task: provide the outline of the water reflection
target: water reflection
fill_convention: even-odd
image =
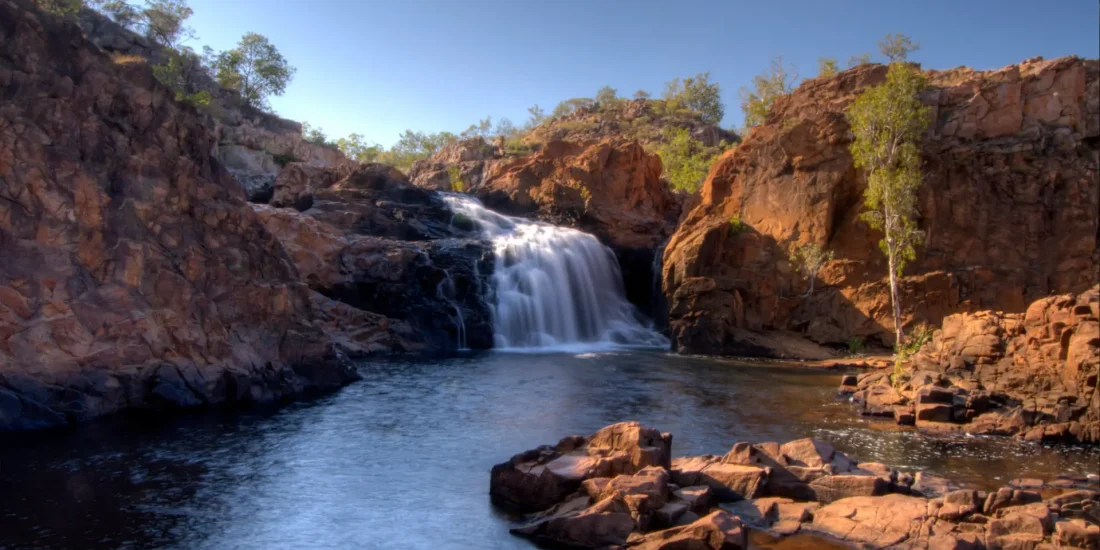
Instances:
[[[1049,449],[998,439],[933,440],[884,422],[852,417],[846,403],[832,400],[838,375],[799,369],[739,365],[728,362],[651,353],[625,352],[574,356],[488,354],[435,362],[381,362],[363,364],[364,380],[332,396],[272,413],[218,414],[145,422],[115,420],[64,433],[0,439],[0,548],[532,548],[528,543],[507,535],[507,520],[488,506],[488,468],[512,454],[570,433],[587,433],[615,421],[637,419],[673,433],[675,454],[724,453],[735,440],[783,440],[814,435],[862,459],[927,469],[980,486],[996,486],[1014,477],[1043,477],[1092,471],[1100,455],[1067,449]]]

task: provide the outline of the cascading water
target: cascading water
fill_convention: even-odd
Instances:
[[[620,269],[613,253],[593,236],[576,230],[499,214],[488,210],[475,199],[464,195],[446,195],[446,199],[455,214],[465,216],[478,224],[483,233],[493,244],[496,258],[492,280],[495,297],[493,312],[494,342],[496,348],[513,349],[578,349],[609,346],[668,347],[669,341],[646,324],[637,310],[625,297]]]

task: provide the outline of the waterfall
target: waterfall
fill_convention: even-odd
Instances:
[[[494,245],[495,267],[491,279],[495,301],[492,309],[495,347],[507,349],[560,349],[573,350],[610,347],[669,347],[669,341],[651,328],[625,296],[620,269],[613,253],[593,236],[576,230],[520,218],[506,216],[490,211],[474,198],[464,195],[446,194],[445,198],[456,216],[464,216],[478,224],[484,236]]]
[[[457,339],[456,343],[457,349],[462,350],[468,349],[466,334],[465,320],[461,309],[455,301],[456,289],[454,282],[448,270],[443,269],[444,277],[439,283],[436,290],[437,297],[448,302],[453,310],[455,315],[457,330]]]

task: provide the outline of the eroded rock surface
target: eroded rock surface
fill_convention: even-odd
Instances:
[[[246,204],[240,187],[210,154],[216,147],[216,137],[192,110],[173,101],[171,93],[156,82],[148,66],[118,64],[86,39],[75,24],[41,13],[31,3],[0,1],[0,384],[0,431],[62,425],[129,408],[193,407],[226,402],[269,402],[339,387],[359,376],[347,361],[345,343],[366,342],[377,349],[395,345],[402,337],[380,316],[358,316],[352,334],[328,332],[349,321],[349,314],[303,285],[285,251]]]
[[[753,129],[741,144],[717,159],[703,188],[700,203],[686,217],[665,249],[663,283],[670,309],[670,326],[677,350],[696,353],[801,356],[786,345],[749,345],[753,334],[789,331],[820,344],[842,345],[853,336],[892,345],[892,326],[885,261],[878,249],[879,234],[860,221],[865,176],[853,166],[845,110],[860,92],[884,80],[887,67],[867,64],[835,75],[805,81],[795,92],[777,100],[766,123]],[[1064,58],[1047,61],[1034,59],[996,71],[978,72],[963,69],[927,72],[931,86],[922,98],[932,109],[932,124],[923,147],[925,181],[919,197],[920,225],[929,238],[907,270],[901,286],[904,322],[937,324],[949,314],[989,309],[1019,313],[1032,301],[1054,293],[1081,292],[1096,282],[1098,209],[1097,163],[1100,134],[1100,69],[1096,60]],[[807,285],[786,258],[791,243],[812,243],[835,251],[835,259],[822,268],[814,295],[803,298]]]
[[[1018,480],[993,494],[957,487],[944,479],[918,472],[906,473],[879,463],[861,463],[823,442],[807,439],[783,443],[736,443],[726,455],[677,458],[665,464],[658,463],[671,451],[671,436],[633,422],[612,425],[587,438],[571,435],[554,446],[545,446],[520,454],[492,469],[489,492],[495,504],[529,513],[511,533],[551,545],[579,548],[614,548],[728,550],[749,548],[750,540],[775,544],[788,536],[794,548],[938,549],[1100,548],[1100,493],[1095,482],[1064,480],[1049,485],[1037,480]],[[618,443],[593,449],[595,442],[610,440]]]
[[[849,390],[864,414],[896,417],[899,423],[916,425],[921,430],[938,433],[953,432],[1018,436],[1029,440],[1095,443],[1100,442],[1100,395],[1097,379],[1100,373],[1100,285],[1083,292],[1045,298],[1032,303],[1024,313],[983,312],[956,314],[944,318],[943,326],[912,360],[909,373],[896,389],[885,372],[863,374]]]

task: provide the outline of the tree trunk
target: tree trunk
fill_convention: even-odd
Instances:
[[[895,259],[893,254],[889,254],[889,276],[891,296],[891,300],[896,340],[896,347],[900,347],[903,342],[903,336],[901,320],[901,311],[900,302],[898,294],[898,283],[895,265]]]

